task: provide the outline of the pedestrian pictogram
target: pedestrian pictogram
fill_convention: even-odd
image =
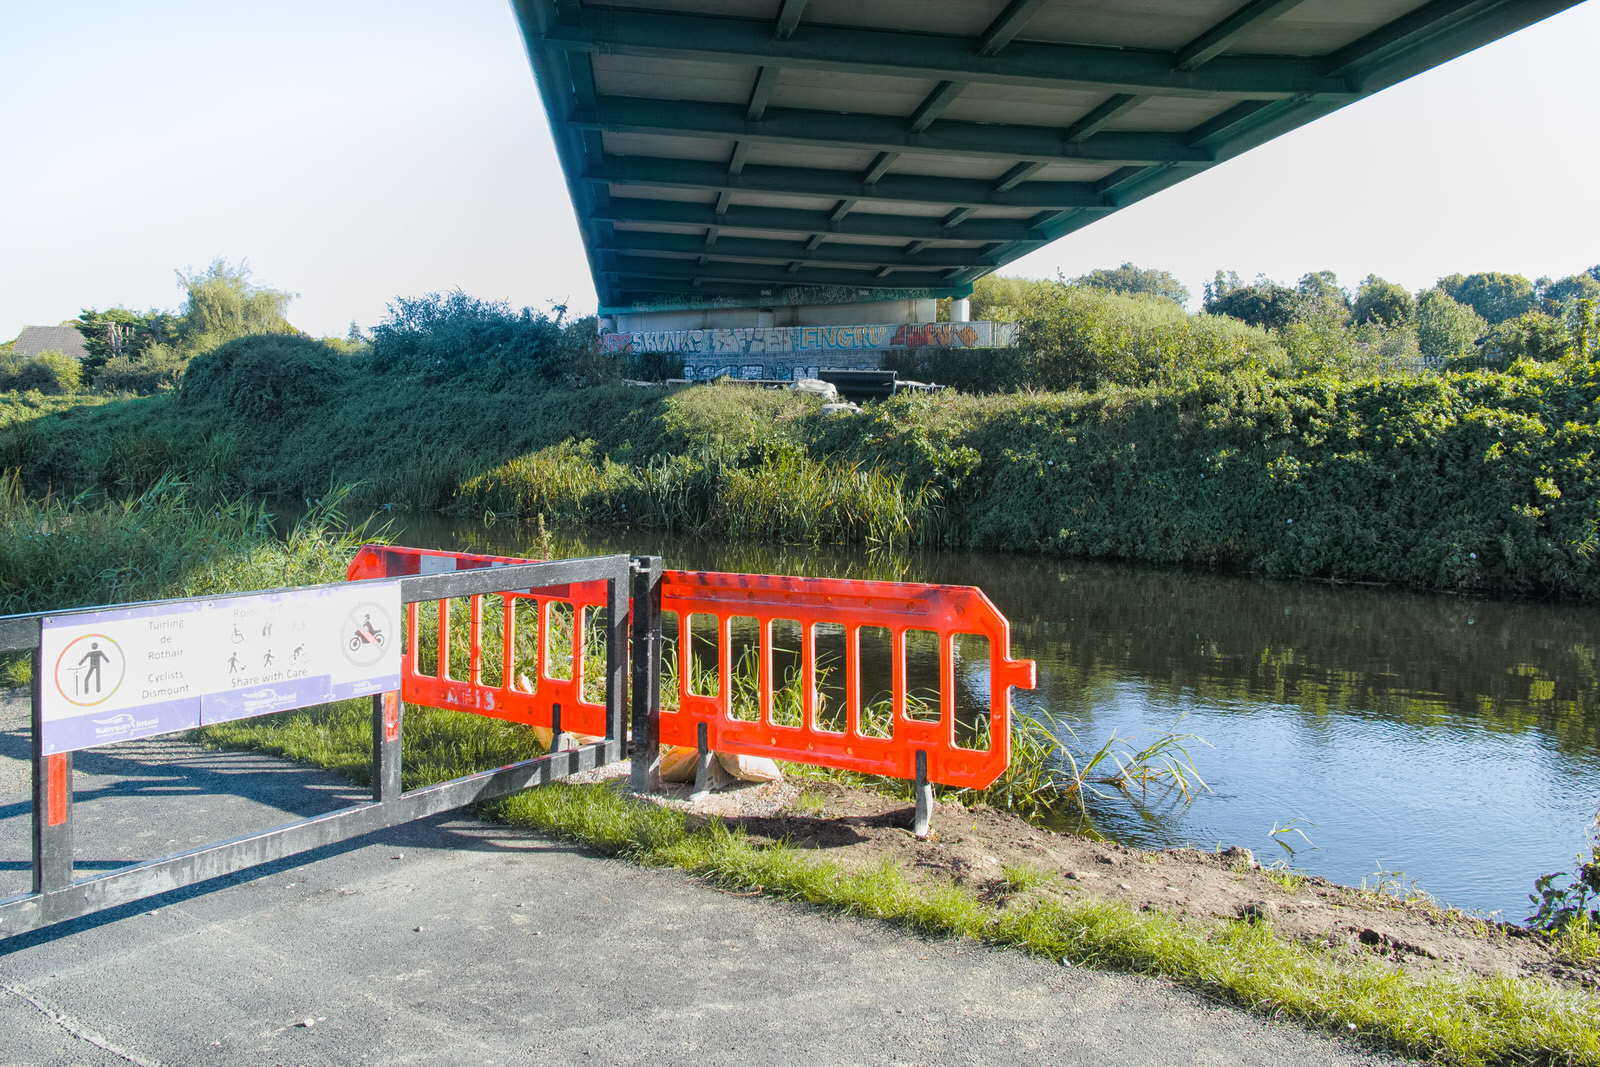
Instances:
[[[95,633],[80,636],[65,647],[57,658],[54,673],[55,688],[61,697],[77,706],[91,707],[102,703],[116,693],[125,675],[126,659],[120,646],[107,635]]]

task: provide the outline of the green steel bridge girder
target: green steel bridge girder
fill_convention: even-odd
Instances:
[[[860,26],[808,22],[807,0],[779,0],[774,13],[761,18],[662,10],[652,0],[514,0],[603,306],[619,309],[737,301],[741,293],[758,305],[774,291],[842,292],[841,300],[969,291],[973,280],[1062,236],[1347,104],[1575,4],[1578,0],[1422,0],[1394,18],[1395,5],[1374,0],[1243,0],[1180,46],[1149,47],[1173,36],[1147,32],[1159,6],[1128,12],[1128,44],[1073,42],[1057,0],[970,0],[970,6],[930,4],[926,25],[870,24],[872,4],[851,13]],[[1284,45],[1290,32],[1273,21],[1290,14],[1308,24],[1349,26],[1344,42],[1321,54],[1273,54],[1248,36],[1268,26]],[[1040,113],[994,110],[1006,92],[1075,94],[1081,110],[1058,124],[1040,123]],[[860,87],[817,89],[838,74],[839,82],[897,79],[897,101],[888,107]],[[653,81],[628,77],[630,58],[651,65]],[[971,86],[983,87],[984,110],[962,101]],[[773,4],[727,5],[732,11],[774,11]],[[1152,120],[1162,106],[1186,123]],[[974,35],[971,15],[990,20]],[[1106,3],[1103,27],[1119,5]]]
[[[1361,95],[1346,78],[1325,76],[1315,61],[1299,57],[1217,57],[1201,71],[1178,71],[1174,54],[1107,47],[1013,41],[1002,54],[977,55],[969,38],[906,31],[812,26],[789,40],[774,40],[767,24],[754,20],[641,11],[628,13],[584,8],[580,25],[554,27],[546,38],[551,47],[585,53],[757,64],[840,73],[889,72],[923,78],[1028,87],[1087,88],[1106,92],[1261,99],[1320,92],[1354,99]]]
[[[1029,182],[1004,192],[997,192],[992,181],[970,178],[890,174],[870,183],[853,173],[817,168],[750,165],[734,175],[723,165],[706,161],[605,155],[598,164],[587,165],[578,176],[583,182],[602,186],[621,185],[649,188],[792,195],[836,200],[849,199],[956,207],[1006,207],[1061,211],[1070,208],[1113,208],[1121,205],[1108,198],[1098,182]]]

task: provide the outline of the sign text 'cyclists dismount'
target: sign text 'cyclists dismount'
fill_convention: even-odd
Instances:
[[[44,752],[58,753],[400,688],[402,631],[400,583],[370,582],[346,587],[331,586],[208,600],[143,605],[42,618],[41,634],[41,710]]]

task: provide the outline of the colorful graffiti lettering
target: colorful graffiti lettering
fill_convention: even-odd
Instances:
[[[752,357],[790,356],[810,352],[833,351],[881,351],[889,349],[932,347],[961,348],[1009,347],[1016,343],[1016,326],[1008,323],[978,322],[889,325],[864,325],[766,328],[758,327],[603,334],[600,349],[607,353],[672,353],[695,359],[748,359]]]
[[[936,324],[904,325],[897,328],[892,342],[893,346],[913,349],[923,347],[975,347],[979,337],[978,330],[971,324],[934,323]]]
[[[883,348],[889,327],[880,325],[857,325],[853,326],[799,327],[801,337],[799,347],[805,349],[819,348],[853,350],[878,350]]]

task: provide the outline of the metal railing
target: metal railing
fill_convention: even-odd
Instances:
[[[699,748],[705,768],[710,751],[762,756],[912,780],[918,788],[918,831],[926,830],[932,783],[983,789],[1005,771],[1010,759],[1010,689],[1034,686],[1034,663],[1010,659],[1009,623],[977,588],[944,585],[664,570],[652,556],[633,561],[634,787],[642,791],[654,785],[657,743]],[[502,595],[503,603],[487,608],[480,597],[458,609],[463,629],[446,616],[410,620],[411,652],[401,667],[403,698],[563,731],[586,729],[592,709],[584,701],[583,620],[602,606],[594,588],[578,585]],[[519,565],[518,558],[370,544],[360,550],[347,571],[351,579],[462,572]],[[559,610],[573,636],[552,652],[550,618]],[[551,677],[550,665],[564,659],[563,677]]]
[[[72,752],[45,752],[42,690],[44,671],[40,659],[42,622],[94,611],[41,613],[0,618],[0,652],[28,652],[34,656],[32,703],[32,887],[29,892],[0,900],[0,939],[148,897],[561,778],[622,759],[626,754],[627,620],[631,571],[628,556],[614,556],[405,577],[400,582],[401,600],[414,616],[418,605],[463,597],[495,596],[513,591],[527,596],[552,587],[580,586],[598,597],[609,613],[604,630],[603,693],[597,703],[600,740],[505,766],[406,791],[401,788],[402,701],[398,691],[372,696],[372,801],[81,879],[74,877]],[[215,597],[161,602],[164,606],[227,599]]]

